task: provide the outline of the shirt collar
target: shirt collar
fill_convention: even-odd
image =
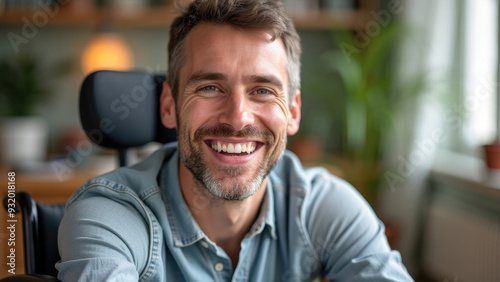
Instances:
[[[173,240],[175,247],[185,247],[191,245],[200,240],[205,236],[204,234],[193,217],[183,197],[179,182],[179,163],[179,153],[177,149],[176,152],[166,162],[161,171],[160,182],[162,193],[162,195],[166,205],[167,214],[169,221]]]
[[[191,213],[183,197],[179,181],[179,151],[177,150],[165,163],[161,171],[160,180],[160,186],[162,191],[162,195],[166,205],[167,214],[171,229],[173,241],[176,247],[185,247],[191,245],[204,238],[208,239],[198,225]],[[265,226],[269,226],[269,231],[273,239],[277,239],[275,228],[274,197],[271,183],[268,177],[268,182],[265,195],[257,219],[248,233],[246,237],[251,237],[262,232]]]
[[[274,192],[271,182],[270,177],[268,176],[267,195],[267,204],[266,219],[265,221],[267,226],[269,226],[271,235],[273,239],[277,240],[275,220],[276,222],[274,203]]]
[[[263,232],[265,226],[269,226],[269,231],[273,239],[277,239],[275,228],[275,221],[274,202],[274,198],[272,185],[268,177],[268,181],[266,189],[266,193],[264,196],[259,213],[258,217],[245,237],[248,238],[260,233]]]

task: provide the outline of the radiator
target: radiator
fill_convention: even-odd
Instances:
[[[447,201],[441,201],[437,199],[428,209],[428,216],[424,236],[422,259],[422,267],[426,275],[437,281],[448,282],[479,282],[500,281],[500,217],[483,211],[472,206],[454,204]]]

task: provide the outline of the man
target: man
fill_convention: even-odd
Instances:
[[[60,279],[64,281],[232,281],[308,281],[325,278],[337,281],[407,281],[411,279],[401,262],[399,254],[390,250],[384,235],[384,229],[367,204],[351,186],[321,169],[303,169],[295,156],[285,150],[287,135],[295,134],[299,127],[301,103],[299,73],[300,44],[298,35],[280,5],[271,0],[199,0],[190,5],[171,27],[169,47],[169,69],[161,98],[161,118],[165,126],[178,129],[178,143],[166,145],[140,164],[130,168],[122,168],[84,184],[69,201],[59,234],[59,246],[62,260],[57,264]]]

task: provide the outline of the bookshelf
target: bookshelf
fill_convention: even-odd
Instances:
[[[50,12],[42,7],[29,9],[11,8],[0,11],[0,25],[5,26],[9,25],[16,26],[20,26],[24,25],[28,22],[38,27],[43,26],[88,27],[95,27],[107,22],[119,27],[158,28],[166,28],[170,25],[177,14],[172,5],[164,5],[143,9],[133,13],[120,13],[113,10],[94,7],[89,7],[79,10],[74,8],[62,6]],[[322,30],[351,28],[355,26],[361,26],[368,22],[371,18],[370,11],[375,11],[378,6],[377,0],[358,0],[357,8],[349,9],[339,9],[339,10],[315,8],[316,9],[290,9],[288,13],[294,22],[297,29],[310,30]]]

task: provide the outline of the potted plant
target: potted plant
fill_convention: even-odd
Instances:
[[[15,166],[21,162],[32,161],[39,161],[45,158],[47,143],[47,126],[44,120],[40,117],[34,115],[34,108],[40,102],[48,98],[50,92],[46,83],[47,79],[47,72],[43,73],[37,60],[32,54],[25,52],[21,52],[16,56],[0,61],[0,107],[1,111],[0,122],[0,145],[1,159],[5,166]]]
[[[314,80],[315,94],[319,96],[314,112],[323,117],[324,132],[339,136],[340,149],[334,161],[340,169],[342,177],[353,184],[368,201],[373,205],[381,186],[381,180],[384,169],[383,164],[387,139],[395,123],[394,116],[401,104],[422,92],[425,85],[423,76],[414,77],[409,81],[402,81],[396,76],[393,62],[398,40],[404,29],[399,25],[394,23],[382,28],[378,34],[370,39],[370,44],[359,48],[352,33],[348,31],[343,32],[335,31],[334,37],[338,43],[336,48],[326,51],[320,58],[320,63],[326,71],[323,77],[319,76]],[[332,125],[338,128],[336,132],[331,130]],[[331,134],[329,140],[336,140]]]

